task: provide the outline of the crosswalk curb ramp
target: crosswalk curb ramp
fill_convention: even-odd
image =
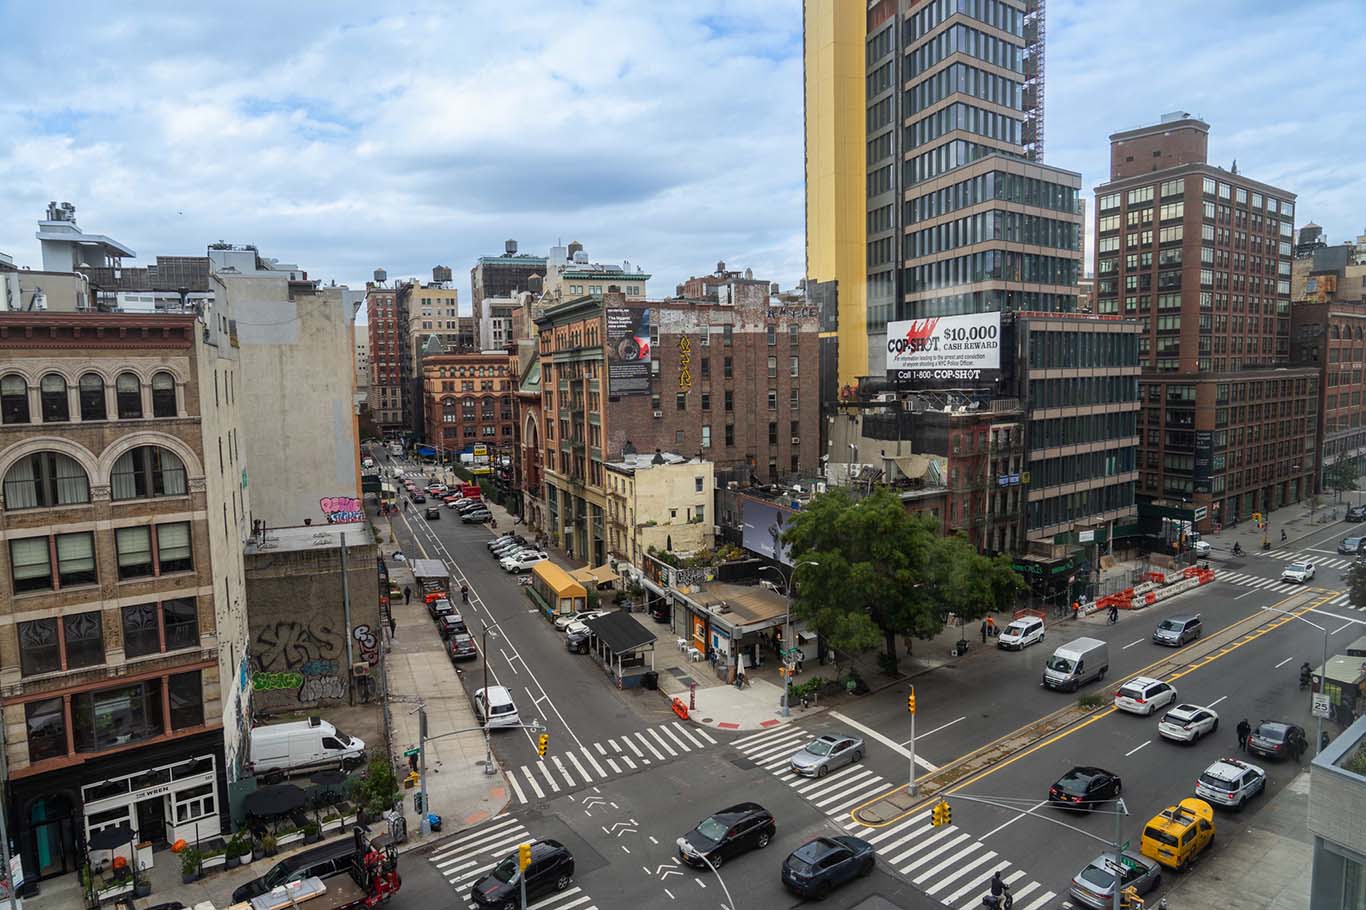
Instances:
[[[979,907],[982,896],[989,892],[990,880],[999,871],[1013,891],[1016,910],[1038,910],[1058,896],[1021,870],[954,825],[932,828],[928,811],[915,813],[883,828],[868,827],[850,819],[849,810],[894,785],[858,762],[820,778],[802,777],[789,769],[789,757],[808,742],[813,735],[793,725],[739,738],[729,744],[744,756],[792,788],[810,804],[824,812],[848,832],[874,844],[881,861],[947,907],[962,910]]]

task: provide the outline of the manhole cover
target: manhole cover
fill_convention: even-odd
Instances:
[[[705,718],[702,718],[703,723],[709,723],[707,724],[714,723],[713,718],[707,717],[703,717]]]
[[[758,767],[756,763],[748,758],[738,756],[729,760],[732,764],[741,770],[750,770]]]

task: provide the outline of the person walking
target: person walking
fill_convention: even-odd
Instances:
[[[988,628],[987,621],[984,619],[981,624],[980,629],[981,640],[984,645],[986,643],[988,635]]]
[[[1251,731],[1251,727],[1249,721],[1244,717],[1239,723],[1236,728],[1238,740],[1239,750],[1247,752],[1247,744]]]
[[[995,637],[997,633],[996,624],[993,616],[987,616],[986,621],[988,629],[988,633],[989,637]]]
[[[410,586],[405,586],[404,591],[404,600],[405,606],[410,604],[411,600],[411,590]]]
[[[391,639],[396,637],[396,621],[391,611],[388,618],[391,635]]]
[[[462,582],[461,586],[462,602],[467,606],[469,602],[469,589],[467,583]]]

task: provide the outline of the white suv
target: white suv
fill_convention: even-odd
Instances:
[[[1283,582],[1306,583],[1315,577],[1315,567],[1312,563],[1302,562],[1295,562],[1287,565],[1281,574],[1280,579]]]
[[[1114,704],[1117,709],[1141,715],[1152,715],[1157,709],[1175,701],[1177,693],[1173,686],[1156,679],[1145,677],[1138,677],[1126,683],[1116,692]]]
[[[1227,807],[1242,808],[1247,801],[1265,789],[1266,773],[1261,767],[1239,759],[1224,758],[1209,766],[1199,777],[1195,789],[1196,795],[1207,801]]]
[[[1045,626],[1043,620],[1036,617],[1026,617],[1013,621],[1003,629],[997,638],[998,648],[1008,650],[1022,650],[1025,646],[1045,641]]]

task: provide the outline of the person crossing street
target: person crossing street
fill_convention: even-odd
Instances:
[[[1244,717],[1238,724],[1236,729],[1237,733],[1239,750],[1245,752],[1247,751],[1247,743],[1251,733],[1251,727],[1249,721]]]

